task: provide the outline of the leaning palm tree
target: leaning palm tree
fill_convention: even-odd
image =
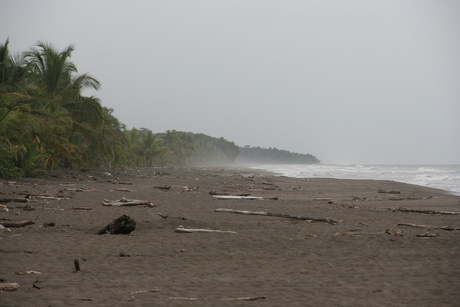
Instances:
[[[66,138],[74,147],[70,153],[73,155],[71,159],[65,158],[64,164],[68,167],[72,164],[73,159],[79,163],[84,163],[87,155],[96,152],[103,156],[105,152],[104,140],[98,132],[103,127],[103,109],[97,97],[86,97],[82,94],[85,89],[99,89],[100,82],[88,74],[77,75],[76,65],[70,60],[74,47],[70,45],[60,52],[50,44],[39,42],[37,46],[25,54],[25,58],[30,69],[29,78],[35,87],[33,108],[67,119],[66,123],[71,125],[65,130]],[[51,165],[58,165],[69,152],[64,154],[53,154]],[[59,145],[67,145],[57,142],[51,142],[54,151],[59,152]],[[59,138],[53,140],[59,141]]]

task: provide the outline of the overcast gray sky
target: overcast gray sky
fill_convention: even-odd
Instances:
[[[9,37],[12,52],[23,52],[40,40],[49,42],[60,49],[72,44],[76,46],[72,59],[81,73],[90,73],[102,83],[102,89],[95,93],[106,107],[113,108],[115,116],[129,127],[144,127],[156,132],[171,130],[187,131],[225,138],[239,145],[274,147],[302,153],[311,153],[326,163],[390,164],[460,164],[460,1],[428,0],[343,1],[237,0],[182,1],[48,0],[0,0],[0,38],[2,43]]]

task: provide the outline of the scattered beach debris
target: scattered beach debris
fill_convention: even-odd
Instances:
[[[444,211],[428,210],[410,209],[401,207],[399,208],[392,208],[388,210],[403,212],[415,213],[432,214],[452,215],[460,215],[460,212]]]
[[[155,207],[155,206],[152,202],[145,200],[143,200],[127,199],[123,197],[122,199],[116,200],[113,201],[104,199],[104,201],[100,203],[105,206],[135,206],[144,205],[150,207]]]
[[[203,232],[210,233],[210,232],[227,233],[232,233],[236,234],[236,232],[232,231],[221,230],[203,229],[192,229],[184,228],[181,224],[179,227],[175,229],[176,232],[183,233]]]
[[[392,190],[378,189],[378,193],[391,194],[401,194],[401,191],[396,190]]]
[[[183,192],[196,192],[199,188],[199,186],[195,187],[191,187],[185,186],[184,185]]]
[[[167,299],[174,300],[198,300],[198,298],[186,297],[170,297]]]
[[[257,215],[270,216],[288,218],[293,219],[310,221],[325,222],[333,225],[338,223],[342,221],[336,219],[330,218],[319,218],[300,216],[286,214],[269,212],[259,211],[248,211],[229,209],[227,209],[219,208],[214,211],[217,212],[224,212],[240,214],[253,215]]]
[[[260,299],[264,299],[267,297],[263,296],[257,296],[253,297],[246,297],[230,298],[225,298],[221,300],[238,301],[254,301]]]
[[[5,291],[14,291],[18,290],[19,286],[19,284],[17,283],[0,283],[0,292]]]
[[[450,231],[456,230],[460,230],[460,228],[455,228],[451,226],[438,226],[424,225],[420,225],[409,223],[398,223],[398,226],[406,226],[419,228],[436,229],[440,229]]]
[[[171,188],[171,186],[153,186],[153,188],[159,189],[163,191],[169,191]]]
[[[128,234],[132,233],[135,229],[136,228],[136,224],[135,220],[126,215],[123,215],[118,218],[114,220],[109,224],[98,232],[97,234],[101,235],[106,233],[113,234]]]
[[[1,224],[5,227],[12,227],[16,228],[23,227],[29,225],[35,224],[34,221],[30,220],[27,220],[18,222],[6,221],[0,221],[0,225]]]

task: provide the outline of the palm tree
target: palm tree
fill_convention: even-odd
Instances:
[[[88,160],[88,156],[97,153],[103,156],[106,150],[103,138],[98,132],[103,126],[103,109],[98,99],[93,96],[87,98],[81,94],[86,88],[99,89],[100,82],[88,74],[77,75],[77,70],[75,64],[69,60],[75,48],[71,45],[60,51],[56,50],[51,44],[39,42],[36,48],[32,48],[25,55],[30,70],[29,77],[35,88],[33,107],[58,117],[68,119],[60,122],[65,126],[54,126],[47,134],[52,136],[65,135],[65,139],[70,141],[72,148],[62,144],[60,138],[48,139],[47,146],[57,153],[49,158],[53,167],[61,163],[69,167],[74,163],[81,164]],[[67,149],[59,155],[59,149]],[[54,128],[60,131],[52,133]]]
[[[192,134],[184,132],[181,132],[173,130],[168,130],[162,137],[163,144],[170,150],[175,164],[183,165],[191,156],[195,150],[194,145],[194,140]]]

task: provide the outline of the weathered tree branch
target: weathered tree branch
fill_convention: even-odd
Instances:
[[[450,231],[456,230],[460,230],[460,228],[455,228],[451,226],[440,226],[424,225],[420,225],[409,223],[398,223],[398,226],[407,226],[420,228],[435,229],[440,229]]]
[[[460,212],[444,211],[428,210],[410,209],[401,207],[396,209],[392,209],[390,210],[404,212],[416,213],[433,214],[452,215],[460,215]]]
[[[232,233],[236,234],[236,232],[232,231],[219,230],[205,229],[190,229],[184,228],[182,225],[175,229],[176,232],[183,233],[201,232],[205,232],[208,233],[212,232],[225,233]]]
[[[144,205],[150,207],[155,207],[155,206],[152,202],[145,200],[134,200],[123,198],[119,200],[109,201],[111,200],[104,200],[104,201],[100,203],[105,206],[133,206]]]
[[[253,215],[257,215],[270,216],[281,217],[300,220],[316,221],[329,223],[330,224],[336,224],[340,222],[341,221],[336,219],[330,218],[319,218],[300,216],[290,215],[288,214],[276,213],[260,211],[245,211],[241,210],[225,209],[220,208],[215,210],[215,212],[223,212],[240,214]]]

